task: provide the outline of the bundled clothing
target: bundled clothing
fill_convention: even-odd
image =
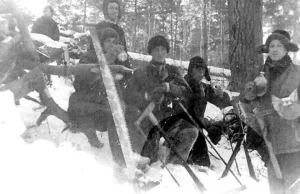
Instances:
[[[43,16],[39,18],[34,22],[31,32],[32,33],[42,34],[47,36],[54,40],[55,41],[59,41],[60,34],[58,26],[56,22],[51,18],[46,16]]]
[[[73,125],[74,130],[77,132],[81,132],[86,135],[91,146],[98,148],[102,147],[103,145],[99,140],[96,134],[96,131],[108,131],[109,142],[113,157],[114,161],[121,166],[125,166],[125,162],[122,151],[120,145],[118,136],[115,127],[107,96],[105,87],[101,77],[99,73],[94,73],[92,72],[87,74],[77,75],[75,76],[75,80],[73,84],[76,91],[70,96],[68,112],[71,118]],[[80,64],[98,63],[97,57],[95,51],[89,51],[83,55],[79,62]],[[120,96],[122,92],[117,80],[115,83]]]
[[[210,84],[206,84],[202,82],[197,84],[190,76],[190,74],[186,74],[185,78],[189,84],[192,90],[188,95],[186,103],[186,107],[189,113],[193,118],[197,122],[198,126],[207,128],[203,122],[202,123],[202,118],[204,118],[204,114],[206,109],[207,103],[209,102],[220,108],[224,108],[230,105],[230,97],[225,91],[222,97],[217,96],[213,88]],[[208,149],[206,143],[206,141],[203,135],[199,133],[198,137],[190,153],[189,158],[189,162],[195,164],[202,166],[210,167],[210,161],[208,153]],[[210,138],[214,144],[217,144],[220,139],[222,132],[220,131],[207,131]]]
[[[174,87],[172,92],[166,94],[166,98],[171,97],[171,101],[165,101],[153,111],[167,135],[169,139],[173,142],[177,150],[186,161],[204,166],[210,166],[208,151],[204,136],[200,133],[188,116],[182,109],[179,104],[179,102],[183,104],[200,127],[204,127],[200,119],[203,118],[206,106],[208,101],[213,103],[222,108],[230,105],[229,102],[229,97],[227,93],[224,93],[223,98],[218,97],[211,86],[207,84],[201,83],[203,90],[200,91],[200,83],[195,83],[191,77],[191,69],[195,67],[192,61],[189,67],[188,73],[183,80],[182,76],[175,79],[179,80],[177,86],[171,85],[174,83],[171,78],[171,82],[170,88]],[[151,92],[157,83],[161,82],[158,76],[151,76],[158,72],[154,65],[151,66],[152,61],[149,65],[142,68],[140,73],[139,71],[134,73],[131,82],[134,86],[129,83],[126,97],[128,98],[126,102],[136,106],[142,112],[149,103],[145,97],[147,92]],[[151,129],[152,125],[146,126],[144,125],[148,124],[146,120],[142,128],[146,134],[149,133],[141,154],[151,159],[151,163],[158,160],[158,148],[161,135],[155,127]],[[171,163],[179,164],[181,163],[175,153],[171,151],[166,162]],[[212,138],[216,136],[214,131],[211,135]],[[168,66],[168,68],[177,69],[176,67]],[[179,98],[174,99],[174,93]],[[172,108],[169,107],[170,103],[172,103]],[[139,138],[131,138],[135,140]],[[151,75],[150,79],[147,78]],[[221,132],[217,135],[221,135]],[[134,88],[130,90],[129,88]]]
[[[156,94],[152,92],[164,83],[169,83],[169,91],[164,93],[162,102],[158,103],[152,112],[163,127],[165,125],[169,117],[173,114],[173,110],[171,107],[176,98],[182,98],[189,88],[184,78],[180,74],[177,68],[168,64],[152,61],[148,64],[140,67],[135,70],[125,90],[126,114],[125,113],[128,126],[129,125],[131,140],[133,147],[136,152],[148,157],[153,161],[157,159],[158,143],[160,135],[158,131],[149,120],[148,118],[145,118],[140,127],[145,135],[149,137],[147,142],[145,138],[133,124],[139,117],[140,115],[154,98],[161,99],[162,95],[155,97]],[[190,149],[197,136],[197,131],[193,129],[188,129],[180,131],[177,128],[174,123],[173,131],[168,131],[168,136],[177,142],[173,141],[176,146],[180,148],[178,150],[182,155],[183,157],[187,159]],[[174,161],[176,157],[174,153],[169,156],[169,161]]]
[[[289,118],[289,116],[297,116],[297,104],[300,104],[299,98],[300,90],[300,67],[292,63],[292,59],[287,55],[278,61],[273,61],[268,57],[264,65],[264,69],[268,83],[268,91],[265,95],[258,97],[250,104],[246,105],[251,107],[250,109],[259,108],[260,113],[266,113],[261,116],[265,124],[268,131],[267,136],[272,145],[275,154],[279,163],[283,178],[284,179],[277,179],[272,163],[269,160],[268,169],[268,175],[271,193],[281,194],[286,192],[286,189],[298,179],[300,175],[299,161],[300,159],[300,123],[299,114],[297,118]],[[284,98],[289,97],[293,92],[297,93],[295,101],[290,104],[289,102],[285,105],[277,105],[277,100],[284,102]],[[260,134],[262,133],[258,127],[253,127]],[[254,119],[251,126],[258,126]],[[288,115],[281,115],[286,113],[284,109],[288,110]],[[282,109],[277,109],[278,106],[282,106]],[[250,111],[247,115],[253,115]],[[294,104],[296,107],[293,109]]]

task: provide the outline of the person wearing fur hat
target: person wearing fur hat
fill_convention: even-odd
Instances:
[[[36,20],[33,25],[31,32],[32,33],[42,34],[47,36],[56,41],[59,41],[60,34],[58,26],[56,22],[52,19],[54,14],[54,10],[53,7],[48,5],[44,8],[43,13],[44,15]]]
[[[72,120],[74,131],[83,133],[87,136],[88,140],[92,147],[99,148],[103,147],[103,143],[99,141],[95,131],[108,131],[110,148],[111,148],[114,161],[123,167],[125,163],[120,146],[118,142],[118,138],[116,130],[114,126],[113,120],[109,104],[107,98],[105,87],[99,72],[99,68],[91,69],[91,72],[84,74],[76,75],[74,83],[75,92],[70,96],[68,112]],[[115,53],[118,53],[119,46],[124,49],[122,45],[117,45],[119,36],[116,31],[110,28],[107,28],[103,30],[100,40],[107,62],[111,61],[110,68],[117,68],[121,72],[131,72],[131,70],[121,65],[118,65],[118,58]],[[85,64],[98,63],[98,59],[94,50],[91,50],[83,55],[79,62],[81,64]],[[116,87],[119,95],[123,92],[120,88],[118,80],[115,80]]]
[[[152,56],[152,59],[147,65],[141,66],[136,69],[131,77],[125,90],[126,114],[126,118],[130,131],[129,131],[134,151],[142,155],[150,158],[152,163],[157,160],[158,146],[160,136],[158,131],[148,119],[144,119],[140,126],[144,133],[151,141],[146,141],[145,137],[135,128],[134,123],[149,104],[151,101],[156,103],[153,113],[162,126],[164,126],[167,119],[173,114],[173,110],[171,106],[172,102],[177,98],[181,99],[187,91],[188,87],[187,83],[181,75],[177,67],[167,64],[165,60],[170,48],[169,43],[166,38],[160,35],[158,35],[153,37],[149,40],[147,49],[149,54]],[[180,130],[174,125],[173,129],[168,130],[168,136],[172,139],[182,157],[187,160],[188,154],[197,137],[198,131],[193,128],[188,128]],[[175,153],[170,153],[167,162],[174,163],[180,163]]]
[[[271,144],[276,158],[279,164],[279,173],[273,166],[271,159],[268,164],[268,177],[271,194],[296,193],[300,193],[300,188],[299,180],[300,174],[300,103],[299,99],[300,85],[300,66],[294,65],[288,53],[291,52],[297,52],[299,49],[297,45],[291,42],[289,33],[284,30],[275,30],[267,39],[265,44],[257,47],[257,52],[260,54],[265,52],[268,56],[265,62],[263,70],[265,77],[260,76],[253,81],[246,84],[245,92],[245,102],[250,107],[249,110],[255,110],[257,120],[252,120],[254,126],[259,121],[267,128],[267,138]],[[255,118],[252,112],[248,111],[249,118]],[[262,135],[260,128],[256,128],[257,132]],[[281,171],[282,177],[279,174]]]
[[[190,87],[192,91],[187,94],[186,101],[186,107],[188,111],[196,122],[201,123],[205,126],[204,114],[206,109],[207,103],[209,102],[215,105],[220,108],[224,108],[230,106],[230,98],[228,94],[221,89],[221,87],[213,86],[210,84],[208,84],[201,81],[205,78],[207,81],[211,81],[207,65],[203,58],[199,56],[195,56],[190,59],[187,76],[184,77]],[[189,162],[195,164],[202,166],[210,167],[210,160],[208,155],[208,151],[205,139],[200,133],[190,153],[189,158]],[[209,137],[215,145],[218,143],[221,137],[222,132],[220,130],[211,128],[206,128]],[[197,124],[200,126],[202,124]]]

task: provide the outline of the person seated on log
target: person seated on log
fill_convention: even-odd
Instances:
[[[68,112],[73,122],[73,130],[84,133],[87,136],[88,140],[92,147],[100,148],[104,145],[99,140],[96,134],[96,131],[108,131],[109,141],[114,160],[124,166],[124,160],[120,146],[118,142],[118,138],[114,124],[103,81],[99,72],[100,68],[96,68],[90,73],[75,76],[75,80],[73,84],[76,91],[70,96]],[[121,65],[115,65],[118,61],[118,54],[123,46],[115,44],[118,42],[118,35],[112,28],[106,28],[100,37],[99,37],[102,48],[109,66],[112,68],[117,66],[117,72],[123,72],[127,71],[131,72],[132,71]],[[79,63],[83,64],[98,63],[97,57],[95,51],[89,51],[80,59]],[[115,79],[116,86],[119,94],[123,93],[118,86],[118,81]],[[119,74],[115,74],[118,79],[123,77]]]
[[[189,115],[183,110],[178,101],[174,101],[173,106],[174,108],[173,115],[165,120],[164,129],[170,134],[176,132],[181,136],[177,136],[177,138],[184,139],[189,143],[187,144],[176,145],[178,150],[184,152],[184,156],[188,163],[196,164],[202,166],[210,167],[210,162],[207,145],[203,134],[199,133],[197,128],[194,123],[188,116],[191,116],[198,126],[202,128],[203,124],[202,123],[207,102],[210,102],[221,108],[223,108],[230,105],[230,99],[228,94],[219,88],[215,88],[208,84],[203,83],[202,81],[204,77],[209,81],[211,80],[206,63],[201,57],[198,56],[191,58],[187,75],[184,77],[189,86],[189,90],[185,92],[183,100],[179,101],[186,109]],[[160,137],[154,129],[152,129],[148,138],[147,144],[143,147],[142,155],[145,156],[150,157],[152,163],[157,160],[158,154],[150,150],[158,151],[158,141]],[[222,133],[220,129],[211,127],[212,128],[207,129],[208,135],[214,144],[217,144],[221,137]],[[191,141],[189,134],[184,131],[193,131],[197,135],[195,140]],[[171,160],[169,156],[166,162],[179,163],[178,158],[175,157]],[[181,141],[177,139],[172,138],[176,143]]]
[[[54,10],[52,6],[49,5],[44,8],[43,13],[44,15],[36,20],[33,25],[32,28],[31,33],[33,33],[42,34],[47,36],[56,41],[59,41],[60,35],[59,29],[57,23],[53,20]]]
[[[296,44],[291,42],[289,33],[284,30],[275,30],[267,39],[265,44],[257,46],[257,52],[260,54],[264,53],[268,54],[261,75],[252,81],[247,83],[243,94],[244,98],[243,102],[246,107],[247,117],[246,123],[250,125],[254,130],[263,137],[265,141],[273,149],[269,149],[270,159],[268,163],[268,179],[271,194],[295,193],[299,193],[300,189],[299,179],[300,175],[300,116],[300,95],[300,66],[293,64],[288,52],[296,52],[300,49]],[[276,159],[278,163],[278,167],[276,164]],[[270,156],[274,153],[274,157]],[[279,174],[281,171],[282,177]]]
[[[134,72],[127,85],[124,97],[126,104],[126,118],[129,128],[129,132],[134,151],[145,156],[150,158],[152,162],[155,160],[150,154],[158,152],[158,146],[151,146],[147,144],[151,144],[158,145],[159,138],[152,138],[156,140],[151,142],[146,142],[146,139],[151,128],[154,128],[149,136],[153,137],[159,135],[159,133],[147,117],[139,124],[140,129],[134,124],[138,119],[149,104],[154,102],[156,105],[152,112],[162,127],[164,125],[166,120],[165,119],[170,117],[173,113],[172,103],[177,98],[182,98],[188,89],[188,85],[180,73],[177,67],[167,64],[165,60],[170,48],[169,43],[166,38],[160,35],[158,35],[153,37],[149,40],[147,49],[149,54],[152,56],[152,59],[147,65],[138,67]],[[172,141],[183,158],[187,160],[190,151],[197,138],[198,132],[196,128],[186,128],[179,130],[174,124],[174,127],[167,130],[167,135]],[[168,157],[168,162],[173,163],[178,163],[178,159],[175,153],[172,152]],[[148,150],[141,153],[143,147],[145,143]],[[177,124],[180,125],[183,121],[179,121]],[[151,148],[157,149],[152,151]]]

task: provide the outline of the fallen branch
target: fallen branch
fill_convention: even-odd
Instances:
[[[8,70],[3,76],[0,80],[0,84],[5,83],[5,82],[10,75],[11,75],[12,71],[15,67],[16,65],[16,61],[14,61]]]

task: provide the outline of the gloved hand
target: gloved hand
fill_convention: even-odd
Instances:
[[[257,97],[256,92],[256,86],[254,82],[248,82],[248,84],[247,82],[245,86],[244,93],[245,99],[249,100],[253,100]]]
[[[163,95],[164,95],[164,93],[168,91],[168,87],[166,83],[163,83],[161,84],[152,91],[151,100],[157,103],[161,103]]]
[[[117,58],[119,61],[123,61],[127,60],[127,53],[125,53],[124,48],[124,46],[120,45],[116,45],[112,47],[106,52],[105,57],[107,61],[108,65],[110,65],[114,63]]]
[[[215,93],[218,97],[223,98],[224,91],[223,90],[221,86],[217,85],[215,85],[214,88]]]

